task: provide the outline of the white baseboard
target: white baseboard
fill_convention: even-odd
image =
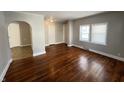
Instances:
[[[10,45],[10,48],[13,48],[20,47],[20,45],[18,45],[16,46],[11,47]]]
[[[102,55],[112,58],[122,61],[124,61],[124,58],[120,57],[110,54],[103,52],[91,49],[88,49],[88,50]],[[73,46],[86,50],[84,47],[74,44],[73,45]]]
[[[31,44],[26,44],[28,45],[18,45],[13,47],[9,47],[12,48],[21,47],[32,46]]]
[[[124,61],[124,58],[120,57],[110,54],[103,52],[91,49],[88,50],[91,51],[105,56],[116,59],[122,61]]]
[[[61,42],[57,42],[54,44],[58,44],[65,43],[63,41]]]
[[[4,69],[0,77],[0,82],[2,82],[6,74],[9,67],[12,62],[12,59],[10,59]]]
[[[66,45],[69,47],[74,46],[72,45],[68,44],[70,45]]]
[[[57,42],[53,44],[57,44],[66,43],[62,41],[63,42]],[[51,44],[45,44],[45,46],[49,46]]]
[[[84,49],[84,47],[82,46],[78,46],[80,45],[73,44],[72,46],[78,47],[79,48]]]
[[[20,45],[20,47],[32,46],[31,44],[26,44],[28,45]]]
[[[36,56],[41,55],[46,53],[46,51],[42,51],[44,52],[41,52],[33,54],[33,56]]]

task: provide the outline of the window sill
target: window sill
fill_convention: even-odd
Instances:
[[[102,44],[95,42],[87,41],[83,40],[85,41],[78,40],[81,42],[85,42],[91,44],[99,45],[103,46],[107,46],[107,44]]]

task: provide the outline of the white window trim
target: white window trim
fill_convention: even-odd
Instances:
[[[84,42],[90,42],[90,31],[91,33],[90,29],[90,27],[91,29],[90,24],[85,24],[83,25],[84,24],[80,25],[79,34],[79,41]],[[80,36],[80,32],[81,26],[89,26],[89,40],[81,40]]]

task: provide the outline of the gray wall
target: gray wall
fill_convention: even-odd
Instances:
[[[123,57],[124,57],[124,12],[108,12],[100,14],[92,16],[91,16],[76,20],[74,20],[73,29],[73,44],[80,45],[78,46],[83,46],[84,48],[88,48],[100,51],[111,54],[117,56],[119,56],[118,54],[118,53],[122,54],[120,56]],[[103,22],[108,22],[107,40],[107,44],[106,46],[102,45],[95,44],[86,42],[79,41],[79,26],[83,24],[88,24],[101,23],[105,23]]]

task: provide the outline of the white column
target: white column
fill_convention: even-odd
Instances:
[[[72,46],[73,33],[73,22],[72,21],[68,21],[68,32],[69,30],[68,35],[68,46]]]

